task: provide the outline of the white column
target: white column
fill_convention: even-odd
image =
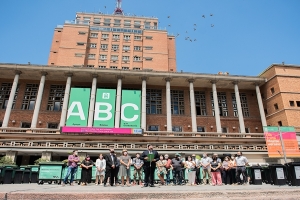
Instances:
[[[60,123],[60,127],[61,127],[65,126],[67,110],[68,106],[70,92],[71,84],[71,78],[73,75],[72,73],[68,73],[67,75],[66,73],[67,78],[65,90],[64,97],[63,105],[61,115]]]
[[[169,78],[164,79],[166,80],[166,103],[167,107],[166,105],[167,115],[167,131],[171,132],[172,130],[172,126],[171,105],[171,100],[170,87],[170,83],[171,79]]]
[[[214,105],[215,117],[217,132],[220,133],[222,132],[221,126],[220,115],[218,102],[217,91],[216,86],[216,82],[213,82],[212,80],[212,85],[213,97]]]
[[[245,128],[243,114],[241,104],[239,92],[238,86],[237,82],[232,83],[234,84],[234,88],[236,100],[237,105],[238,115],[240,130],[241,133],[245,133]]]
[[[115,128],[119,128],[120,126],[120,114],[121,104],[121,100],[122,84],[122,76],[118,76],[117,79],[118,77],[117,90],[116,105],[115,121]]]
[[[260,89],[258,84],[255,85],[256,89],[257,100],[258,102],[259,110],[261,118],[262,126],[267,126],[266,118],[265,115],[264,111],[263,104],[261,96]]]
[[[12,108],[13,102],[17,87],[20,74],[21,74],[21,71],[15,71],[15,75],[13,83],[10,94],[7,106],[6,105],[6,109],[2,125],[2,127],[7,127],[8,125],[9,120]]]
[[[191,112],[192,128],[192,132],[197,132],[197,128],[196,115],[195,100],[194,92],[194,88],[193,84],[194,80],[192,79],[189,80],[190,94],[190,102]]]
[[[31,128],[36,128],[36,126],[37,122],[40,109],[43,93],[45,83],[45,79],[47,74],[47,72],[41,72],[42,76],[40,82],[37,96],[35,104],[35,106],[34,110],[31,124]]]
[[[92,77],[93,77],[91,93],[90,100],[89,108],[88,123],[88,127],[92,127],[93,123],[94,114],[95,106],[96,93],[97,83],[97,79],[98,75],[97,74],[93,74]]]
[[[141,127],[144,131],[148,130],[146,128],[146,83],[147,77],[142,77],[142,116]]]

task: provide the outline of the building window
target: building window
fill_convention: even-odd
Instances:
[[[274,106],[275,110],[279,110],[277,109],[279,108],[277,103],[275,103]]]
[[[148,126],[148,131],[159,131],[159,126],[155,125],[152,125]]]
[[[205,132],[205,127],[199,126],[197,126],[197,132]]]
[[[171,113],[174,115],[184,115],[184,91],[178,90],[171,90]]]
[[[21,128],[30,128],[31,127],[31,123],[27,122],[21,122]]]
[[[113,39],[120,39],[120,35],[118,34],[113,34]]]
[[[129,56],[123,56],[122,59],[124,61],[129,61]]]
[[[12,83],[2,83],[0,93],[0,109],[6,109],[7,107],[8,102],[12,86]],[[12,109],[14,109],[16,100],[17,99],[17,95],[19,90],[19,85],[18,85],[16,90],[12,106]]]
[[[116,55],[112,55],[111,58],[111,60],[116,61],[118,60],[118,56]]]
[[[3,123],[4,122],[0,121],[0,127],[2,127]]]
[[[87,65],[87,68],[94,68],[94,65]]]
[[[113,44],[112,47],[113,50],[118,50],[119,49],[119,45],[117,45]]]
[[[99,37],[98,36],[98,33],[91,33],[90,37],[95,38]]]
[[[96,48],[97,46],[97,44],[95,43],[91,43],[90,46],[90,48]]]
[[[270,90],[273,95],[275,92],[274,88],[273,86]]]
[[[140,69],[141,68],[135,67],[133,67],[133,70],[139,71]]]
[[[146,29],[150,29],[150,22],[144,22],[144,28]]]
[[[26,89],[25,91],[21,109],[24,110],[33,110],[34,108],[37,94],[39,85],[37,84],[26,84]]]
[[[90,21],[91,17],[83,17],[83,20],[86,21]]]
[[[108,44],[101,44],[101,49],[107,49],[108,48]]]
[[[134,36],[134,40],[141,40],[141,36]]]
[[[247,98],[245,93],[240,93],[240,98],[241,106],[243,114],[244,117],[248,117],[250,116],[247,102]],[[232,93],[232,98],[233,112],[235,117],[238,117],[238,114],[237,105],[235,93]]]
[[[154,48],[151,46],[147,46],[146,45],[145,50],[152,50]]]
[[[46,126],[50,129],[58,129],[58,123],[48,123],[48,126]]]
[[[107,59],[107,55],[100,54],[100,55],[99,59],[102,60],[106,60]]]
[[[198,115],[205,116],[207,115],[206,108],[206,101],[205,92],[201,91],[195,91],[195,97],[196,113]]]
[[[104,21],[104,26],[110,26],[110,23],[111,19],[109,19],[105,18]]]
[[[129,51],[130,50],[130,46],[123,46],[123,50],[125,51]]]
[[[77,42],[77,45],[80,46],[84,46],[84,42]]]
[[[220,115],[221,116],[228,116],[228,109],[227,104],[226,93],[224,92],[217,92],[218,104]],[[211,92],[211,98],[212,108],[213,116],[215,116],[214,104],[213,95]]]
[[[162,112],[162,90],[152,89],[147,89],[146,96],[146,113],[149,114],[161,114]]]
[[[294,107],[295,105],[294,101],[290,101],[289,100],[290,106]]]
[[[245,132],[248,133],[250,133],[250,128],[245,128]]]
[[[267,109],[264,109],[265,115],[269,114],[268,113]]]
[[[95,59],[95,54],[88,54],[88,59]]]
[[[117,19],[114,19],[114,25],[115,27],[119,27],[121,24],[121,20]]]
[[[147,36],[144,38],[148,39],[152,39],[154,37],[151,36]]]
[[[282,121],[278,121],[278,126],[282,126]]]
[[[117,69],[119,67],[115,66],[110,66],[110,69]]]
[[[152,61],[154,59],[150,57],[145,57],[145,60],[148,61]]]
[[[228,131],[227,127],[222,127],[221,130],[222,128],[222,133],[227,133]]]
[[[129,67],[122,67],[122,70],[129,70]]]
[[[124,40],[130,40],[130,35],[124,35]]]
[[[140,28],[141,26],[141,21],[134,21],[134,28]]]
[[[109,36],[109,34],[102,34],[102,38],[105,39],[107,39]]]
[[[141,61],[141,57],[135,56],[134,57],[134,61]]]
[[[87,33],[85,32],[79,31],[78,34],[81,35],[85,35]]]
[[[134,46],[134,50],[137,51],[141,51],[141,46]]]
[[[75,57],[82,57],[84,55],[80,53],[75,53]]]
[[[182,127],[180,126],[172,126],[172,131],[175,132],[182,132]]]
[[[107,67],[105,66],[98,66],[99,68],[104,69]]]
[[[300,107],[300,101],[296,101],[297,108],[298,107]]]
[[[131,27],[131,21],[129,20],[124,20],[124,27]]]
[[[62,109],[63,101],[64,99],[65,85],[51,85],[50,90],[50,92],[48,100],[47,110],[54,111],[61,111]]]

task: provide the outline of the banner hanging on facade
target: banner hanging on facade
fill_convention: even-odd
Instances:
[[[296,133],[294,127],[277,127],[265,126],[264,128],[264,132],[266,143],[268,149],[268,153],[269,157],[283,157],[284,154],[283,151],[285,152],[287,157],[300,157],[298,142],[296,137]],[[279,130],[280,131],[281,131],[283,143],[284,143],[284,149],[282,149]]]
[[[140,128],[140,124],[141,118],[140,120],[141,112],[141,91],[139,90],[122,90],[122,94],[121,113],[121,118],[120,127],[123,128]]]
[[[128,135],[133,134],[140,135],[143,133],[142,130],[143,129],[124,128],[105,128],[87,127],[77,127],[69,126],[71,127],[64,126],[66,127],[62,127],[62,133],[69,133],[88,134],[113,134],[124,135]]]
[[[66,126],[87,126],[87,122],[89,106],[90,92],[90,88],[71,88],[70,95],[68,110],[67,115]]]
[[[97,89],[94,117],[93,127],[101,127],[112,128],[114,127],[115,109],[116,90],[112,89]]]

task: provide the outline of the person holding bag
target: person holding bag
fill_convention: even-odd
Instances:
[[[187,160],[185,163],[185,167],[188,171],[188,181],[190,185],[195,185],[195,179],[196,173],[195,169],[196,165],[195,161],[193,161],[191,156],[189,156],[188,155]]]

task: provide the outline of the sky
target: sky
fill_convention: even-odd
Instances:
[[[177,71],[215,74],[219,72],[228,72],[233,75],[245,75],[256,76],[272,64],[277,63],[293,64],[300,65],[300,28],[299,24],[300,16],[300,0],[295,0],[123,0],[122,7],[125,13],[132,15],[154,17],[159,19],[159,26],[167,29],[169,33],[176,35]],[[115,6],[115,0],[0,0],[0,16],[2,20],[2,25],[0,33],[0,63],[37,64],[47,65],[54,28],[58,25],[63,25],[65,20],[74,20],[77,12],[100,12],[112,14]]]

